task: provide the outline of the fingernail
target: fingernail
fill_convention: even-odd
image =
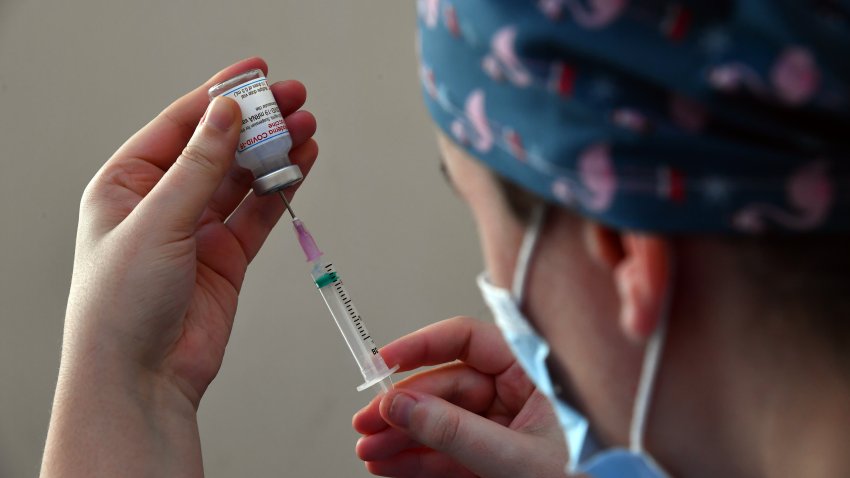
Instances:
[[[417,403],[415,398],[403,392],[401,393],[397,393],[393,398],[388,411],[389,419],[395,424],[402,427],[407,427],[410,423],[413,410]]]
[[[222,98],[215,98],[209,105],[202,121],[213,126],[222,131],[227,131],[233,123],[234,117],[234,112],[232,107]]]

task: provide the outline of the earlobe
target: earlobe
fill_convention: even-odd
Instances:
[[[585,227],[584,238],[588,252],[597,264],[611,271],[615,282],[620,302],[620,314],[619,321],[623,333],[632,340],[641,343],[648,339],[658,325],[670,280],[669,273],[671,257],[669,241],[659,236],[616,231],[599,224],[588,221]]]
[[[669,241],[659,236],[631,233],[621,234],[624,254],[622,261],[614,268],[614,276],[621,304],[620,315],[620,325],[625,335],[636,342],[643,343],[649,338],[658,326],[665,303],[667,291],[671,281],[670,270],[671,253]]]

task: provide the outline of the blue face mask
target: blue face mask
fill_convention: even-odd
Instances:
[[[666,327],[666,310],[654,334],[647,345],[641,378],[636,395],[631,428],[629,449],[619,448],[603,449],[593,436],[587,419],[571,405],[558,398],[546,362],[550,349],[546,341],[535,332],[521,311],[524,285],[530,261],[543,221],[545,206],[540,206],[529,224],[517,261],[512,292],[495,286],[488,281],[486,273],[479,275],[478,284],[499,328],[512,351],[530,379],[541,393],[550,400],[565,436],[568,454],[567,474],[584,474],[594,478],[665,478],[669,476],[643,449],[642,443],[645,421]]]

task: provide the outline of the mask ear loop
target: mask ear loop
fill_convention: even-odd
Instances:
[[[545,217],[547,208],[546,204],[541,202],[539,205],[535,206],[531,213],[529,220],[517,258],[515,265],[512,284],[512,293],[519,307],[523,302],[525,286],[531,259],[540,235]]]
[[[654,333],[647,343],[639,384],[636,392],[630,431],[630,450],[635,453],[644,453],[644,446],[643,441],[645,433],[649,405],[651,401],[666,335],[670,312],[675,278],[675,258],[671,249],[667,251],[670,262],[668,268],[668,284],[663,300],[659,323]]]

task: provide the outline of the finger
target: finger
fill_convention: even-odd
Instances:
[[[209,217],[205,216],[205,220],[212,219],[224,221],[245,198],[255,178],[249,170],[241,167],[237,163],[233,165],[220,186],[211,199],[209,206]],[[294,149],[303,144],[316,132],[316,118],[308,111],[298,111],[286,117],[285,121],[290,131]]]
[[[357,432],[364,435],[368,435],[377,433],[388,428],[389,425],[380,416],[379,408],[383,395],[381,393],[375,397],[365,406],[355,413],[352,417],[352,427]],[[395,384],[394,387],[397,388],[399,384]]]
[[[285,117],[285,122],[292,138],[293,145],[293,149],[303,144],[315,134],[317,126],[315,117],[310,111],[301,110],[292,113]]]
[[[481,414],[493,404],[496,392],[492,377],[483,374],[463,364],[456,363],[417,374],[403,380],[396,384],[395,388],[420,392],[439,397],[462,408],[477,414]],[[355,430],[362,434],[374,434],[386,429],[388,425],[379,412],[380,400],[374,400],[354,416],[353,423]]]
[[[436,451],[444,453],[477,475],[499,478],[517,477],[528,466],[534,464],[526,462],[538,443],[519,433],[433,396],[408,390],[394,390],[387,393],[381,403],[381,413],[385,420],[395,428],[402,430],[412,439]]]
[[[199,218],[233,162],[238,139],[241,116],[239,106],[230,98],[216,98],[211,104],[204,119],[175,163],[133,212],[143,218],[154,218],[161,228],[180,234],[189,234],[194,231]]]
[[[223,222],[245,198],[251,187],[254,177],[251,171],[238,165],[235,161],[226,174],[222,182],[213,195],[201,220],[203,224],[209,221],[219,221]]]
[[[287,116],[299,110],[306,102],[307,94],[305,86],[297,80],[288,80],[273,83],[270,88],[274,96],[282,115]]]
[[[251,69],[260,69],[266,73],[267,67],[265,61],[259,58],[250,58],[238,62],[218,72],[203,84],[174,102],[120,147],[110,162],[121,161],[131,158],[140,158],[164,170],[168,169],[181,152],[194,133],[200,119],[209,105],[208,89],[213,85]]]
[[[356,444],[355,451],[358,457],[364,461],[373,461],[386,460],[403,451],[422,447],[422,445],[408,436],[404,431],[393,428],[389,428],[381,432],[373,435],[361,437]]]
[[[395,428],[389,427],[376,433],[364,436],[358,439],[355,449],[357,456],[364,461],[377,461],[390,459],[395,455],[404,451],[422,447],[423,444],[410,437],[405,431]],[[498,417],[501,419],[496,420],[491,416],[487,416],[487,418],[506,428],[511,423],[511,418],[507,417]]]
[[[446,455],[430,450],[425,449],[408,451],[397,455],[391,459],[379,461],[371,461],[366,463],[367,470],[374,475],[399,478],[442,478],[446,477],[459,478],[475,478],[474,474]],[[487,457],[481,459],[492,459]]]
[[[516,361],[495,325],[468,317],[455,317],[428,326],[394,341],[381,349],[381,355],[388,364],[399,365],[401,372],[424,366],[434,365],[459,360],[486,374],[497,375],[510,367]]]
[[[263,196],[252,195],[248,196],[226,221],[226,225],[238,240],[249,263],[254,258],[285,210],[283,202],[276,193]],[[310,139],[298,148],[294,149],[290,156],[293,163],[299,165],[305,177],[312,168],[318,154],[318,147],[314,139]],[[287,189],[284,193],[290,201],[294,193],[301,184]]]

